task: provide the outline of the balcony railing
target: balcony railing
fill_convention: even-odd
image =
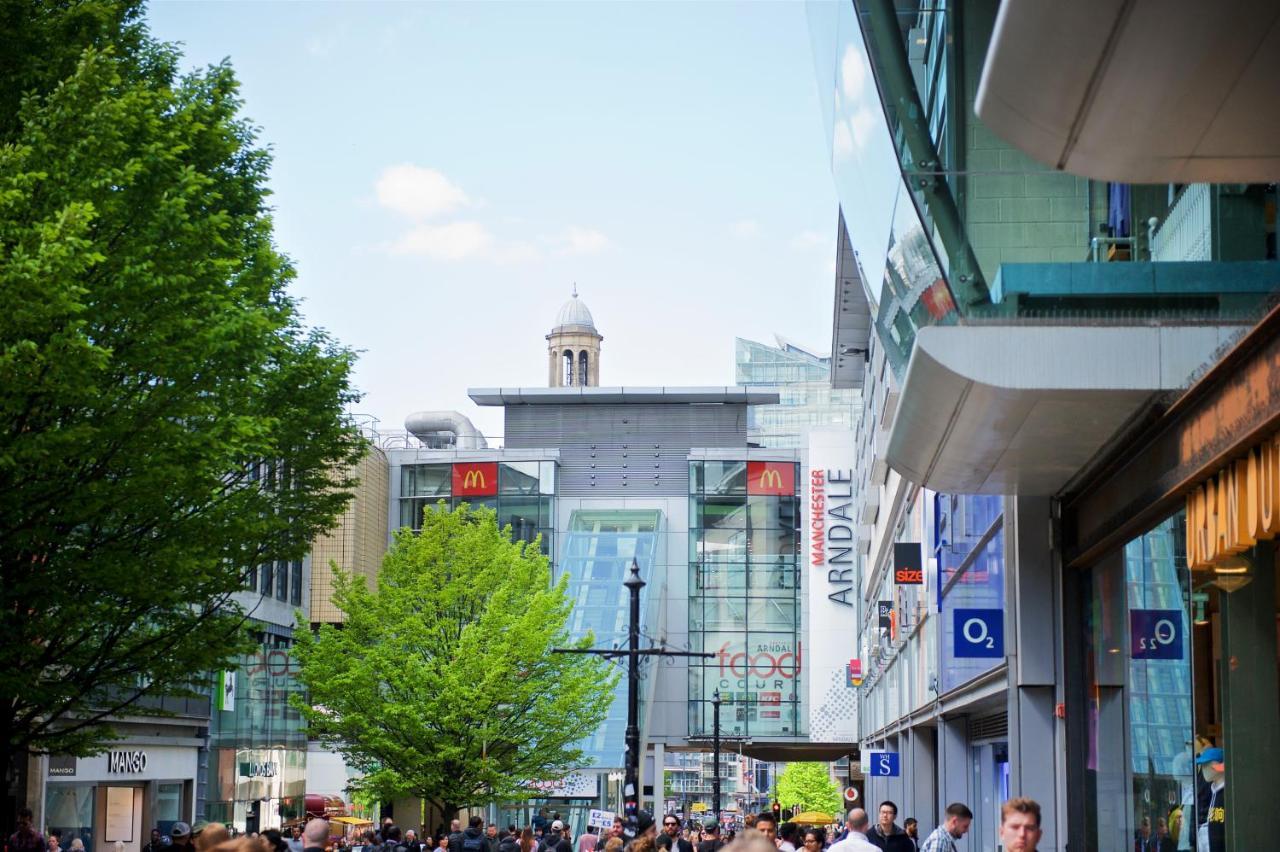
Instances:
[[[1182,189],[1165,219],[1156,226],[1151,235],[1152,259],[1156,261],[1212,261],[1212,235],[1213,205],[1211,184],[1190,184]]]

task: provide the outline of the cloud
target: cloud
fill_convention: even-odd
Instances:
[[[852,133],[846,121],[838,120],[834,126],[833,151],[835,159],[842,160],[851,155],[854,150],[854,143]]]
[[[379,177],[375,186],[377,200],[384,207],[418,220],[434,217],[470,205],[471,200],[464,191],[439,171],[410,164],[402,164],[386,168]]]
[[[805,231],[794,237],[790,242],[791,248],[800,251],[807,251],[819,248],[826,248],[831,242],[831,240],[816,232],[812,231]]]
[[[736,238],[747,239],[755,237],[759,235],[761,230],[760,224],[756,221],[751,219],[744,219],[730,224],[730,231]]]
[[[495,242],[493,236],[482,224],[472,221],[461,221],[440,225],[416,225],[389,246],[390,253],[401,255],[425,256],[436,260],[457,261],[474,256],[488,248]]]
[[[841,76],[841,90],[846,100],[855,102],[861,99],[866,77],[866,60],[858,49],[853,45],[848,45],[842,55],[840,72]]]
[[[569,226],[559,240],[560,248],[557,253],[564,255],[581,255],[598,253],[610,247],[611,242],[607,236],[598,230],[579,226]]]

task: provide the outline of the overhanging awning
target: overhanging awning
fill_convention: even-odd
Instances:
[[[1041,162],[1061,170],[1098,179],[1135,183],[1268,182],[1280,179],[1280,112],[1275,105],[1280,82],[1280,4],[1270,0],[1234,0],[1222,3],[1199,0],[1098,0],[1089,3],[1058,0],[1003,0],[992,36],[975,105],[978,117],[998,135]]]
[[[935,490],[951,493],[1051,496],[1059,493],[1158,392],[1185,387],[1188,377],[1239,331],[1240,326],[989,326],[933,326],[920,329],[906,374],[888,445],[888,463],[907,479]]]

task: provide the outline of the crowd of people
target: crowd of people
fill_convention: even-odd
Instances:
[[[898,826],[898,806],[889,800],[880,804],[875,822],[861,807],[848,811],[844,823],[833,830],[783,821],[771,811],[747,817],[742,830],[722,833],[718,823],[684,823],[677,815],[664,815],[660,824],[647,812],[639,810],[630,834],[622,815],[615,815],[611,826],[603,829],[592,827],[576,838],[559,815],[522,828],[510,824],[504,830],[473,815],[465,828],[458,819],[430,835],[399,827],[389,820],[356,836],[332,835],[329,822],[318,818],[284,832],[273,829],[237,837],[222,823],[174,823],[167,835],[155,828],[142,852],[660,852],[913,852],[957,852],[956,841],[966,836],[974,815],[962,802],[946,807],[942,822],[921,841],[917,820],[908,819]],[[1040,805],[1027,798],[1014,798],[1002,805],[999,835],[1004,852],[1035,852],[1042,833]],[[64,851],[59,834],[52,831],[47,839],[32,827],[30,810],[20,812],[18,830],[8,840],[5,852],[85,852],[82,841],[76,837]],[[116,843],[114,852],[124,852],[124,844]]]

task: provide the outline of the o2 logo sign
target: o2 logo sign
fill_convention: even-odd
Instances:
[[[1002,658],[1005,654],[1003,638],[1004,614],[1002,609],[956,609],[953,613],[954,643],[954,658]]]
[[[1183,643],[1182,634],[1183,614],[1182,610],[1142,610],[1136,609],[1130,611],[1131,645],[1131,657],[1136,660],[1183,660]]]

